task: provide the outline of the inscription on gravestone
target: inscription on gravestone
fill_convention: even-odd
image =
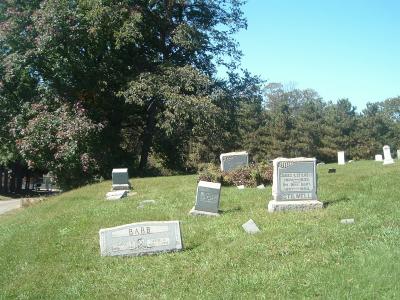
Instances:
[[[194,215],[199,214],[218,215],[219,208],[220,196],[221,184],[219,183],[208,182],[204,181],[200,181],[197,187],[196,200],[194,208],[189,212]]]
[[[236,169],[242,167],[248,166],[248,153],[244,151],[242,152],[236,152],[224,153],[220,155],[221,165],[221,171],[226,172],[228,172]]]
[[[316,162],[316,158],[294,158],[290,159],[284,158],[278,158],[273,161],[274,168],[272,193],[274,198],[268,203],[268,211],[272,212],[282,210],[303,210],[323,207],[321,202],[317,200]]]
[[[135,256],[183,250],[183,246],[181,236],[180,225],[179,221],[154,221],[152,222],[145,222],[128,224],[112,228],[100,229],[99,233],[100,239],[100,248],[102,256]]]
[[[130,190],[131,187],[129,182],[128,169],[126,168],[119,168],[117,169],[113,169],[112,172],[112,190]]]

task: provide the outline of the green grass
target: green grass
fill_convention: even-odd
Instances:
[[[23,299],[34,298],[53,299],[98,298],[191,299],[195,298],[208,299],[253,298],[386,299],[400,299],[400,162],[387,166],[371,161],[362,161],[343,166],[327,165],[318,167],[319,197],[327,206],[321,211],[267,214],[266,206],[271,197],[271,190],[223,188],[221,196],[222,217],[216,218],[187,216],[195,200],[196,176],[182,176],[134,179],[132,183],[138,194],[123,201],[105,201],[104,197],[111,185],[110,181],[85,187],[50,198],[37,205],[0,216],[0,299],[12,298]],[[153,220],[181,220],[185,251],[140,257],[100,257],[98,230],[128,223]],[[240,226],[251,217],[263,231],[255,235],[247,235]],[[152,198],[158,202],[141,209],[137,208],[139,201]],[[341,218],[355,218],[355,225],[340,224]],[[336,175],[326,173],[331,166],[337,169]]]

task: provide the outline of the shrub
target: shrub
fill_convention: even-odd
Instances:
[[[223,172],[216,166],[212,164],[200,167],[199,180],[207,181],[212,182],[218,182],[225,186],[233,186],[244,185],[250,187],[254,187],[258,185],[263,184],[268,185],[272,183],[273,170],[271,165],[263,163],[264,164],[252,164],[247,167],[240,168],[229,172]]]

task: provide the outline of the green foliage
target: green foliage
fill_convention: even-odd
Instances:
[[[102,124],[94,124],[87,117],[83,108],[77,103],[73,108],[61,102],[55,101],[58,105],[52,107],[48,105],[37,103],[27,107],[25,116],[19,115],[11,124],[11,130],[16,143],[17,148],[23,159],[28,162],[28,167],[44,170],[51,170],[56,177],[59,185],[64,189],[73,186],[80,185],[91,181],[98,170],[98,162],[96,159],[96,137],[102,128]]]
[[[244,185],[247,187],[255,187],[261,184],[268,185],[272,183],[273,169],[271,165],[264,163],[258,164],[251,164],[247,167],[238,168],[229,172],[222,172],[217,166],[213,164],[209,164],[203,165],[201,170],[199,173],[199,180],[207,181],[212,182],[219,182],[225,186],[235,186]]]

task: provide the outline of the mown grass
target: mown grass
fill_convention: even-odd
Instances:
[[[191,299],[270,298],[369,299],[395,299],[400,297],[400,203],[399,198],[400,162],[387,166],[371,161],[362,161],[343,166],[331,165],[318,166],[319,198],[327,206],[321,211],[267,214],[266,206],[271,197],[271,190],[223,188],[221,196],[222,217],[214,218],[187,216],[194,203],[197,176],[182,176],[134,179],[132,183],[137,195],[118,202],[105,201],[104,196],[111,186],[110,182],[87,186],[49,199],[37,205],[0,216],[0,298],[36,298],[53,299],[96,298]],[[136,222],[152,220],[181,220],[185,250],[181,252],[139,257],[100,257],[98,229]],[[260,228],[261,234],[247,235],[240,226],[251,217]],[[140,200],[154,199],[157,203],[137,209]],[[355,225],[340,224],[341,218],[355,218]],[[337,169],[336,175],[326,173],[331,166]]]

